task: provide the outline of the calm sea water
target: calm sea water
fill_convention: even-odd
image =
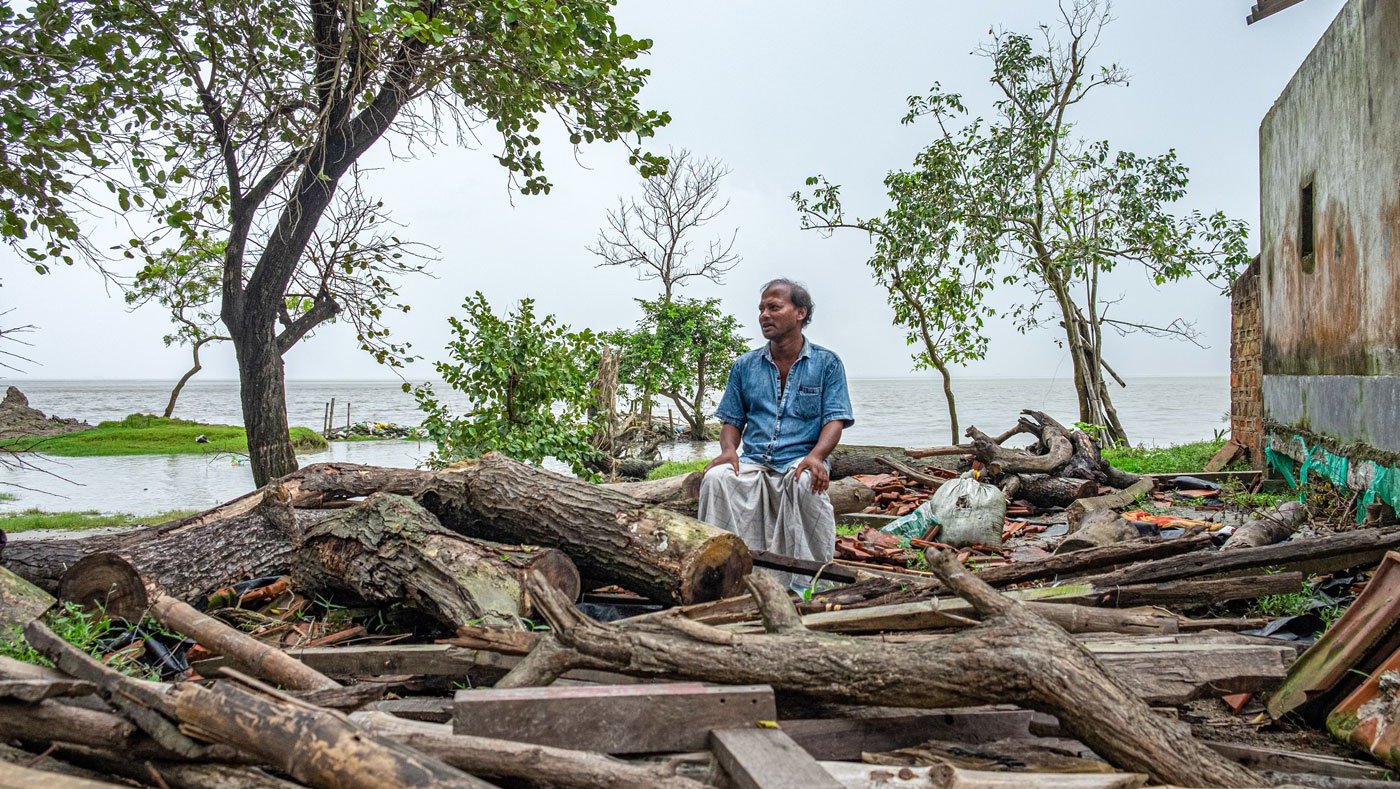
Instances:
[[[84,458],[48,458],[39,462],[50,475],[0,469],[0,490],[15,494],[15,501],[0,503],[0,511],[39,507],[49,510],[89,509],[139,514],[208,507],[244,493],[253,486],[248,465],[226,456],[187,455]],[[1129,387],[1113,392],[1120,416],[1134,444],[1165,445],[1202,439],[1227,426],[1228,378],[1216,377],[1159,377],[1128,379]],[[857,424],[843,435],[846,442],[914,447],[946,444],[950,438],[945,403],[940,386],[930,379],[851,379],[850,386]],[[19,379],[0,382],[19,386],[34,407],[52,415],[80,418],[92,423],[121,418],[132,413],[160,413],[168,397],[170,383],[146,381],[50,381]],[[1077,414],[1072,382],[1064,379],[963,379],[955,381],[961,423],[995,434],[1012,425],[1023,407],[1045,411],[1061,421],[1072,422]],[[320,429],[327,401],[336,398],[336,423],[344,424],[347,403],[351,420],[415,424],[421,419],[413,398],[395,382],[335,381],[292,381],[288,383],[288,414],[292,424]],[[301,455],[302,464],[334,460],[404,467],[416,466],[432,452],[432,445],[423,441],[335,443],[327,452]],[[210,423],[241,424],[237,382],[193,381],[183,392],[174,416]],[[669,458],[682,459],[712,454],[717,446],[702,442],[671,445],[664,452]],[[440,390],[447,400],[465,411],[469,403]]]

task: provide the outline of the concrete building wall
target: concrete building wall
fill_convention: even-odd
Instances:
[[[1264,420],[1276,447],[1294,435],[1373,458],[1400,459],[1400,0],[1350,0],[1296,73],[1261,125],[1261,211],[1260,306]]]

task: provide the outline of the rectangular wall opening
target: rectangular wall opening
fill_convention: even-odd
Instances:
[[[1312,273],[1315,266],[1314,202],[1314,184],[1310,178],[1301,188],[1298,223],[1299,231],[1299,242],[1298,246],[1301,266],[1306,273]]]

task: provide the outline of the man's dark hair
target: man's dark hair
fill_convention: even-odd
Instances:
[[[765,283],[760,292],[761,296],[776,287],[786,288],[789,299],[795,307],[807,311],[802,324],[804,328],[809,325],[814,313],[814,305],[811,295],[804,285],[786,278],[778,278]]]

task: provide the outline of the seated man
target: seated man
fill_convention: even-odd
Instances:
[[[833,352],[806,341],[802,330],[812,319],[813,301],[803,285],[779,278],[763,286],[758,320],[767,344],[737,358],[716,415],[722,423],[720,454],[707,466],[700,493],[698,518],[740,536],[750,548],[823,563],[834,556],[835,516],[826,492],[830,482],[826,458],[839,441],[843,428],[854,424],[843,364]],[[779,581],[797,590],[807,585],[807,578],[778,572]]]

